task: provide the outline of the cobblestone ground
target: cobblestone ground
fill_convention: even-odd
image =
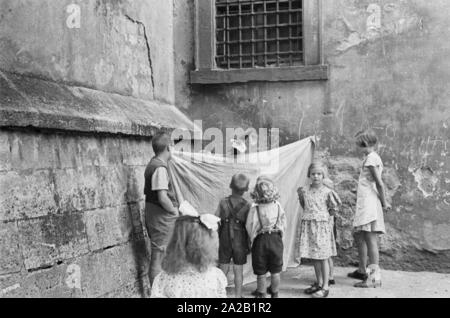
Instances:
[[[382,271],[383,283],[383,287],[375,289],[359,289],[352,287],[357,281],[346,277],[348,273],[355,270],[354,268],[335,268],[335,275],[336,285],[332,287],[329,298],[450,298],[450,274],[440,274],[424,272],[414,273],[410,272]],[[312,267],[300,267],[302,268],[290,269],[282,275],[282,281],[280,293],[280,298],[310,298],[302,292],[313,283],[315,279],[314,271]],[[251,293],[256,287],[256,282],[245,286],[244,291],[244,297],[252,297]],[[233,297],[233,289],[229,287],[229,296]]]

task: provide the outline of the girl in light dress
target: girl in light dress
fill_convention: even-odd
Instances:
[[[331,189],[324,185],[324,181],[326,174],[326,168],[324,164],[318,161],[311,164],[308,171],[308,176],[311,180],[311,184],[307,187],[298,189],[299,201],[304,210],[301,224],[300,235],[300,258],[313,260],[316,277],[316,281],[312,286],[305,290],[306,294],[311,295],[315,298],[325,298],[329,296],[330,262],[330,258],[337,255],[335,239],[333,231],[333,221],[332,217],[338,211],[341,201],[337,194]]]
[[[163,272],[157,276],[152,287],[152,293],[151,298],[226,298],[227,278],[221,270],[216,267],[218,259],[218,224],[220,219],[212,215],[203,215],[198,217],[190,216],[182,216],[176,222],[173,236],[168,246],[167,251],[162,263]]]
[[[358,148],[365,156],[361,171],[358,185],[356,210],[354,220],[354,227],[355,237],[357,242],[360,261],[358,270],[348,275],[350,277],[363,280],[362,282],[355,284],[355,287],[362,288],[370,288],[381,287],[381,274],[379,264],[378,235],[385,234],[386,232],[383,213],[390,210],[392,206],[386,201],[385,187],[382,180],[383,164],[381,159],[374,149],[378,142],[376,134],[371,130],[367,130],[356,134],[356,144]],[[369,259],[369,266],[367,266],[367,254]]]

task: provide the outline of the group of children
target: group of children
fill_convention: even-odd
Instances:
[[[214,218],[184,216],[178,218],[162,264],[162,273],[157,276],[152,287],[152,297],[197,298],[207,298],[226,297],[227,275],[232,265],[234,272],[236,297],[242,297],[243,275],[243,268],[250,253],[254,273],[257,277],[257,290],[252,294],[257,298],[265,298],[269,293],[273,299],[279,297],[280,277],[283,267],[284,237],[287,225],[286,213],[279,201],[280,195],[273,181],[266,177],[259,177],[251,194],[252,204],[243,197],[249,191],[250,179],[242,174],[236,174],[231,181],[231,195],[220,202]],[[337,193],[324,184],[327,168],[322,162],[316,161],[308,168],[309,185],[298,189],[298,199],[304,211],[300,227],[300,238],[299,253],[301,258],[313,260],[317,281],[304,292],[315,298],[325,298],[329,296],[329,285],[334,282],[330,277],[331,258],[337,255],[334,228],[334,216],[339,210],[341,202]],[[354,286],[364,288],[381,286],[381,277],[378,262],[377,235],[385,233],[383,211],[391,208],[386,201],[385,191],[381,176],[383,165],[380,158],[374,150],[377,140],[376,135],[370,130],[359,133],[356,137],[356,143],[366,157],[360,175],[354,224],[360,259],[360,269],[348,275],[363,281]],[[266,276],[271,273],[271,284],[266,290]],[[217,268],[217,251],[220,269]],[[367,254],[370,259],[367,267]]]

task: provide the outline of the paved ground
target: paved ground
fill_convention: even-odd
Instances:
[[[331,288],[330,298],[450,298],[450,274],[440,274],[423,272],[419,273],[388,271],[382,271],[383,287],[375,289],[357,289],[352,286],[357,281],[346,277],[347,273],[356,270],[353,268],[335,268],[335,279],[337,284]],[[282,275],[282,281],[280,293],[280,298],[310,298],[302,292],[313,283],[315,279],[314,271],[312,267],[300,267],[302,268],[292,269]],[[244,297],[253,297],[249,294],[256,288],[256,283],[248,284],[244,289]],[[231,298],[233,294],[233,289],[229,289],[229,294]]]

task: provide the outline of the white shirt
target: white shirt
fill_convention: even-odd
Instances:
[[[152,183],[152,190],[154,191],[169,190],[169,178],[168,174],[167,169],[163,167],[158,167],[154,172],[152,176],[151,185]]]

